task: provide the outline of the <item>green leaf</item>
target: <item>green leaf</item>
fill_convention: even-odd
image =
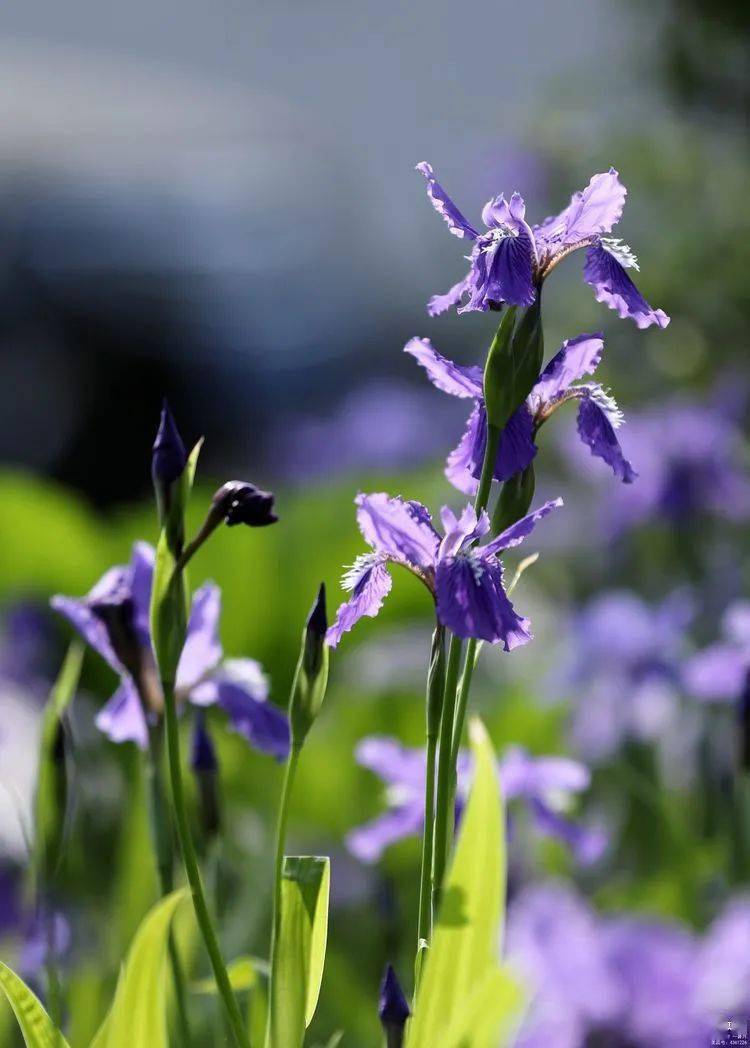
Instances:
[[[169,1048],[167,1028],[167,975],[166,952],[171,923],[177,908],[188,895],[184,889],[165,896],[147,915],[135,936],[119,978],[111,1010],[91,1048],[130,1048],[134,1045],[146,1045],[150,1048]]]
[[[504,1021],[508,1027],[517,1011],[516,983],[498,965],[506,874],[504,818],[493,749],[481,722],[474,720],[470,728],[475,764],[474,778],[451,869],[447,879],[433,939],[423,963],[422,977],[407,1043],[410,1048],[430,1048],[438,1043],[443,1048],[478,1048],[499,1044],[496,1033]],[[494,993],[500,999],[494,1008]]]
[[[525,998],[521,983],[514,977],[507,967],[497,965],[488,971],[486,976],[458,1010],[445,1037],[445,1044],[457,1048],[495,1048],[513,1043],[523,1013]]]
[[[250,956],[242,956],[227,964],[227,971],[232,988],[236,991],[252,990],[257,984],[260,975],[268,976],[268,963],[263,959]],[[193,992],[198,994],[213,995],[218,993],[216,982],[211,976],[193,983],[191,988]]]
[[[270,1048],[294,1048],[302,1044],[305,1029],[312,1019],[316,1008],[321,984],[326,951],[330,878],[330,864],[328,858],[307,856],[293,857],[286,856],[284,865],[281,888],[281,902],[275,964],[271,988],[269,1040]]]
[[[53,876],[59,864],[67,830],[68,786],[63,739],[66,712],[78,687],[85,647],[76,640],[69,647],[58,677],[54,684],[42,718],[34,823],[35,830],[34,849],[36,872],[46,880]]]
[[[0,961],[0,984],[16,1017],[27,1048],[69,1048],[63,1035],[56,1027],[38,999],[15,972]]]

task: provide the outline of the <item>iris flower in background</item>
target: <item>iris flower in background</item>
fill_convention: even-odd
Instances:
[[[750,679],[750,601],[738,600],[731,605],[724,614],[721,625],[722,639],[693,655],[685,664],[683,677],[686,688],[691,695],[706,702],[738,704],[746,696]]]
[[[685,591],[677,591],[656,607],[651,607],[633,592],[614,591],[598,596],[573,616],[563,646],[563,659],[548,686],[556,696],[572,699],[571,738],[575,750],[589,763],[598,764],[609,759],[627,739],[654,741],[672,733],[673,741],[682,736],[683,723],[680,711],[680,664],[683,651],[685,630],[692,616],[692,603]]]
[[[700,991],[706,973],[701,962],[701,944],[691,932],[678,924],[640,919],[632,916],[601,917],[569,887],[555,884],[526,888],[510,905],[506,949],[509,960],[520,971],[533,997],[518,1042],[518,1048],[580,1048],[584,1045],[626,1045],[630,1048],[702,1048],[711,1042],[711,1035],[723,1014],[715,1012]]]
[[[693,402],[681,399],[668,401],[628,417],[628,449],[638,464],[638,483],[627,493],[616,491],[609,495],[604,510],[606,531],[616,536],[632,528],[660,520],[674,526],[684,526],[710,515],[736,522],[747,520],[750,515],[750,478],[743,461],[743,437],[735,407],[725,395],[717,395],[704,402]],[[576,443],[571,441],[565,448],[578,466],[580,458]]]
[[[433,296],[428,305],[430,315],[437,315],[456,305],[459,312],[499,308],[503,303],[526,307],[534,301],[544,279],[565,256],[579,249],[587,248],[583,279],[594,289],[597,300],[616,310],[621,318],[630,317],[640,329],[655,324],[664,329],[670,318],[661,310],[654,310],[642,296],[628,274],[627,269],[638,270],[637,258],[626,243],[608,236],[621,217],[627,192],[614,169],[594,175],[585,189],[575,194],[567,208],[532,228],[526,220],[524,199],[515,191],[507,202],[502,194],[488,201],[482,212],[482,220],[488,231],[481,233],[470,224],[436,180],[431,166],[423,161],[417,167],[427,180],[427,191],[434,208],[443,218],[453,236],[473,242],[469,273],[445,294]]]
[[[376,617],[392,585],[388,565],[397,564],[408,569],[425,584],[435,600],[438,620],[458,636],[503,643],[506,652],[531,640],[530,622],[516,613],[504,589],[503,568],[497,555],[518,545],[532,532],[537,522],[563,503],[560,499],[549,501],[504,531],[485,546],[475,547],[474,542],[488,533],[491,522],[484,511],[478,516],[470,505],[458,517],[447,507],[443,507],[440,517],[446,534],[442,538],[434,528],[429,512],[421,503],[376,493],[358,495],[355,500],[359,529],[374,552],[361,555],[343,577],[342,584],[352,595],[338,610],[336,620],[328,631],[327,641],[333,648],[362,616]]]
[[[621,450],[615,430],[622,424],[623,418],[614,400],[601,385],[592,382],[573,384],[585,376],[594,374],[601,360],[604,344],[602,334],[582,334],[564,342],[542,373],[527,400],[511,417],[501,435],[494,471],[494,480],[505,481],[528,466],[537,454],[535,439],[540,426],[564,403],[573,399],[579,402],[577,427],[580,438],[593,454],[606,462],[620,480],[630,485],[637,475]],[[404,348],[425,370],[431,382],[442,391],[458,398],[473,399],[474,406],[459,445],[449,454],[445,473],[450,482],[466,495],[476,492],[483,462],[487,436],[487,420],[483,397],[483,376],[481,367],[458,365],[440,355],[427,338],[412,338]]]
[[[573,796],[587,789],[590,779],[589,771],[579,762],[559,756],[532,757],[518,746],[508,749],[499,763],[499,775],[503,796],[508,801],[520,800],[525,802],[537,828],[542,834],[559,838],[570,846],[579,863],[588,864],[598,860],[606,846],[608,840],[602,830],[585,827],[569,819],[565,813]],[[424,825],[425,751],[421,748],[408,748],[389,737],[368,737],[357,746],[356,755],[357,762],[377,774],[387,786],[388,812],[349,833],[346,840],[347,847],[362,862],[375,863],[386,848],[398,841],[421,833]],[[460,751],[457,767],[457,815],[468,797],[473,763],[468,752]]]
[[[134,741],[144,749],[148,744],[148,722],[161,715],[163,699],[151,647],[149,609],[155,555],[152,546],[139,541],[134,547],[129,565],[111,568],[83,599],[56,595],[51,602],[54,609],[63,614],[120,677],[120,686],[97,716],[97,726],[114,742]],[[269,684],[258,662],[252,659],[224,659],[219,636],[220,590],[214,583],[207,583],[194,592],[185,641],[177,672],[176,687],[178,702],[204,707],[217,704],[227,713],[231,726],[256,748],[282,761],[288,756],[289,732],[286,716],[267,700]]]

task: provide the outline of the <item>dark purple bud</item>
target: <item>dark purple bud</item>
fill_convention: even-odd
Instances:
[[[304,644],[304,667],[308,675],[312,677],[318,672],[322,658],[322,652],[328,627],[325,584],[321,583],[315,602],[306,620]]]
[[[216,773],[218,769],[218,760],[212,739],[205,724],[205,720],[202,714],[199,712],[195,714],[191,754],[191,767],[194,772]]]
[[[187,461],[187,455],[184,444],[178,430],[173,416],[165,399],[162,409],[159,427],[153,447],[152,458],[152,478],[157,491],[161,491],[170,485],[182,475]]]
[[[274,494],[262,490],[247,482],[237,481],[228,481],[215,494],[212,501],[213,510],[222,517],[228,526],[243,524],[253,527],[261,527],[275,523],[279,518],[273,513],[274,501]]]
[[[380,986],[379,1017],[385,1033],[388,1048],[401,1048],[403,1041],[405,1025],[411,1013],[405,996],[402,990],[392,966],[388,963]]]

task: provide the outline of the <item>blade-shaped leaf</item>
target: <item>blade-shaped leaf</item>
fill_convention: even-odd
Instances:
[[[498,967],[506,872],[504,818],[493,751],[487,733],[476,719],[471,726],[471,738],[475,764],[474,780],[462,824],[450,872],[447,878],[433,939],[426,956],[415,1009],[408,1036],[408,1048],[430,1048],[437,1044],[449,1048],[474,1048],[489,1043],[483,1033],[483,1040],[467,1039],[466,1013],[473,996],[482,990],[490,998],[495,991],[503,999],[503,1009],[499,1013],[494,1009],[492,1023],[482,1020],[481,1027],[495,1025],[489,1036],[495,1036],[507,1010],[516,1013],[510,978],[502,975],[503,993],[498,990]],[[454,1029],[456,1040],[448,1040],[446,1034]],[[492,984],[493,992],[484,989]],[[505,993],[506,978],[509,984]]]
[[[505,965],[492,968],[470,996],[459,1007],[445,1036],[445,1045],[454,1048],[494,1048],[513,1043],[526,1001],[522,986]]]
[[[268,976],[268,963],[263,959],[250,956],[241,956],[227,964],[227,973],[232,987],[234,991],[252,990],[256,985],[260,975]],[[196,994],[214,995],[219,992],[213,976],[193,982],[191,989]]]
[[[105,1028],[99,1031],[94,1042],[97,1048],[130,1048],[134,1045],[147,1045],[151,1048],[169,1048],[167,1029],[167,1001],[168,973],[166,961],[167,944],[171,923],[177,908],[188,895],[184,889],[163,898],[147,915],[135,936],[119,978],[111,1010],[105,1022]]]
[[[320,989],[326,950],[330,877],[330,864],[328,858],[305,856],[290,857],[286,856],[282,879],[279,933],[275,946],[276,956],[271,988],[269,1038],[269,1048],[295,1048],[302,1044],[305,1029],[314,1015]]]
[[[62,1034],[56,1027],[40,1002],[19,976],[4,963],[0,962],[0,984],[15,1015],[27,1048],[68,1048],[67,1042]]]

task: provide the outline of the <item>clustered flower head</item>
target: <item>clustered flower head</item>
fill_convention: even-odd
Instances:
[[[373,552],[360,556],[344,576],[342,584],[352,595],[339,609],[337,616],[327,635],[328,644],[335,647],[343,635],[363,616],[376,617],[391,587],[390,564],[403,566],[421,580],[434,598],[438,620],[459,637],[479,639],[502,644],[507,652],[531,640],[530,622],[516,613],[505,591],[503,569],[499,554],[523,542],[541,519],[563,504],[561,498],[549,501],[508,528],[482,547],[474,544],[491,530],[489,518],[485,511],[478,514],[469,504],[458,518],[448,506],[441,509],[442,537],[434,528],[429,511],[419,502],[376,493],[358,495],[356,499],[358,526]]]
[[[149,613],[155,554],[151,546],[141,541],[134,546],[129,565],[111,568],[84,598],[54,596],[52,606],[69,620],[89,645],[97,651],[120,677],[120,686],[97,716],[97,726],[114,742],[135,741],[142,749],[148,746],[148,725],[162,715],[163,699],[151,645]],[[184,645],[177,672],[176,691],[179,702],[201,707],[217,705],[225,711],[233,728],[260,750],[282,760],[287,756],[289,745],[288,719],[268,700],[268,682],[258,662],[252,659],[224,659],[219,634],[221,595],[218,585],[206,582],[193,596]]]
[[[545,278],[564,257],[578,249],[586,249],[584,280],[594,288],[597,300],[616,310],[621,318],[630,317],[640,329],[655,324],[663,328],[670,322],[663,310],[654,310],[642,296],[626,271],[639,269],[637,259],[627,244],[608,236],[621,217],[627,192],[614,168],[594,175],[584,190],[573,195],[567,208],[532,228],[526,220],[524,199],[515,191],[508,202],[502,194],[488,201],[482,212],[482,220],[488,231],[481,233],[470,224],[437,181],[430,164],[423,162],[416,166],[426,179],[428,194],[436,211],[442,216],[452,234],[473,243],[468,274],[445,294],[433,296],[427,310],[433,317],[456,305],[459,312],[502,308],[502,304],[528,306],[534,302]]]
[[[576,859],[585,866],[600,858],[607,844],[607,834],[600,828],[586,826],[571,819],[567,814],[573,798],[587,789],[590,782],[589,770],[578,761],[559,756],[532,757],[523,748],[514,746],[507,749],[498,765],[498,774],[503,796],[507,802],[524,802],[538,833],[559,839],[570,847]],[[356,757],[359,764],[378,775],[387,787],[388,810],[382,815],[350,832],[346,840],[348,848],[361,862],[375,863],[387,848],[398,841],[421,833],[424,826],[424,799],[426,768],[426,758],[424,749],[404,747],[394,738],[376,736],[363,739],[357,747]],[[458,758],[456,808],[459,815],[467,799],[472,779],[472,761],[468,752],[461,751]]]

